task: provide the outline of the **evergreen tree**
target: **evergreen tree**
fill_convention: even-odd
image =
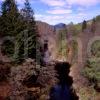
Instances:
[[[6,0],[4,1],[3,2],[1,8],[2,16],[1,14],[0,23],[0,31],[1,35],[0,36],[4,36],[2,37],[9,36],[15,38],[13,42],[13,43],[9,40],[4,41],[2,48],[2,51],[9,56],[12,57],[13,57],[13,55],[16,59],[17,57],[14,56],[17,56],[19,55],[15,55],[13,54],[17,52],[16,50],[14,53],[15,48],[15,46],[18,48],[19,48],[20,44],[17,43],[18,45],[19,46],[15,45],[16,40],[17,40],[16,37],[21,38],[21,37],[22,36],[18,37],[20,33],[24,30],[24,23],[22,19],[21,21],[21,17],[17,7],[17,5],[15,1],[16,0]],[[18,59],[22,57],[21,56],[20,54]]]
[[[2,3],[1,12],[2,12],[0,26],[0,34],[1,32],[3,36],[15,36],[20,33],[22,27],[20,27],[21,23],[20,18],[19,20],[19,15],[17,7],[15,0],[6,0]]]
[[[25,5],[24,9],[21,10],[21,13],[19,13],[16,2],[14,1],[16,0],[5,0],[2,4],[1,11],[2,9],[2,14],[0,18],[0,33],[3,33],[0,36],[2,35],[3,36],[13,36],[15,38],[15,42],[18,43],[14,46],[16,46],[17,51],[15,51],[16,55],[13,56],[17,59],[16,60],[20,61],[26,58],[30,57],[31,58],[35,58],[36,60],[36,54],[38,54],[38,59],[42,58],[41,57],[41,53],[39,52],[40,44],[39,43],[37,37],[37,30],[36,23],[34,19],[34,13],[32,9],[28,0],[25,0]],[[2,50],[6,50],[4,52],[10,56],[12,56],[14,52],[14,49],[15,49],[13,45],[11,47],[11,42],[7,41],[7,43],[6,41],[4,45],[3,43],[4,49]],[[36,53],[37,51],[38,51],[38,53]],[[37,48],[38,46],[38,49]]]
[[[87,27],[87,22],[84,20],[82,24],[82,32],[84,32],[84,31]]]
[[[21,14],[23,18],[25,25],[24,23],[25,27],[25,30],[28,32],[26,33],[28,37],[26,41],[28,40],[28,57],[32,58],[36,58],[36,52],[38,46],[39,47],[39,44],[37,37],[38,32],[37,31],[36,23],[34,17],[34,13],[32,9],[28,0],[25,0],[25,7],[21,10]],[[38,52],[38,55],[40,53]],[[22,45],[24,45],[23,43]],[[39,48],[38,49],[39,52],[39,49]]]
[[[5,0],[2,5],[2,14],[4,15],[10,12],[14,13],[16,13],[18,11],[17,6],[15,2],[15,0]],[[12,11],[13,11],[14,12],[12,12]]]
[[[93,18],[91,28],[91,32],[93,32],[94,33],[96,29],[96,22],[95,18]]]

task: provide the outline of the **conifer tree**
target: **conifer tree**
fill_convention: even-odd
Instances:
[[[29,1],[30,0],[25,0],[25,4],[23,5],[25,5],[23,9],[21,10],[21,14],[23,18],[25,25],[24,23],[25,27],[26,32],[27,30],[28,42],[28,57],[32,58],[36,58],[37,47],[39,47],[39,44],[37,36],[38,32],[37,31],[36,23],[34,17],[34,13],[33,9],[32,9],[30,4]],[[39,55],[39,52],[38,53]]]
[[[7,36],[15,38],[14,39],[14,41],[12,41],[8,40],[4,41],[2,48],[3,53],[11,57],[12,59],[13,57],[18,59],[19,61],[19,57],[20,58],[23,56],[16,54],[18,55],[14,55],[14,53],[15,53],[19,50],[15,51],[15,46],[16,48],[17,46],[18,50],[21,44],[21,40],[19,45],[18,42],[16,46],[15,44],[18,36],[18,41],[21,37],[21,35],[18,35],[24,30],[25,26],[24,28],[24,22],[21,18],[19,11],[17,7],[17,5],[15,1],[16,0],[6,0],[2,2],[1,11],[2,15],[1,13],[0,24],[0,31],[1,35],[0,36],[5,37]],[[14,58],[13,60],[15,60]]]
[[[32,9],[28,0],[25,0],[25,6],[21,11],[21,13],[19,13],[19,11],[17,7],[17,5],[15,1],[16,0],[5,0],[2,4],[1,11],[2,9],[2,14],[0,18],[0,33],[2,33],[2,36],[13,36],[15,38],[15,42],[17,42],[16,46],[17,50],[18,51],[15,51],[16,53],[17,52],[15,56],[14,54],[14,58],[19,61],[21,61],[22,60],[30,57],[31,58],[35,58],[36,60],[36,50],[39,51],[39,46],[40,47],[37,37],[37,30],[36,23],[34,19],[34,13]],[[11,42],[6,41],[4,45],[4,49],[6,53],[4,53],[12,56],[14,52],[15,47],[12,45],[11,46]],[[39,57],[37,58],[41,58],[41,56],[40,52],[37,53]],[[38,50],[37,48],[38,46]]]
[[[1,32],[3,36],[15,36],[20,33],[20,31],[22,27],[20,27],[21,23],[19,19],[19,15],[16,2],[14,1],[16,0],[6,0],[2,3],[1,12],[2,12],[0,26],[0,34]]]
[[[15,38],[17,34],[18,35],[19,34],[22,28],[21,26],[21,22],[19,18],[19,14],[16,2],[14,1],[16,0],[6,0],[2,2],[1,9],[0,25],[0,34],[1,32],[0,36],[4,37],[8,36],[12,38],[12,37]],[[2,48],[3,53],[9,55],[9,56],[13,56],[14,52],[14,45],[15,47],[14,42],[16,41],[13,41],[13,43],[9,40],[5,40],[7,41],[2,41],[4,42]]]

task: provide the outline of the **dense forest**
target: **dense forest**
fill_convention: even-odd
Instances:
[[[85,20],[81,23],[75,24],[71,23],[67,25],[66,24],[50,25],[44,22],[36,21],[34,16],[34,12],[29,1],[30,0],[25,0],[23,8],[19,9],[16,0],[6,0],[2,2],[0,13],[0,100],[66,100],[67,97],[70,100],[100,100],[100,68],[99,63],[100,65],[100,58],[99,60],[100,54],[100,15],[99,15],[92,19],[87,21]],[[62,93],[60,98],[59,91]],[[54,99],[58,95],[58,99]]]

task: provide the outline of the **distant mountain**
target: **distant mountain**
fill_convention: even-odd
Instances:
[[[54,25],[55,29],[59,30],[60,29],[66,28],[67,25],[63,23],[59,23],[59,24]]]

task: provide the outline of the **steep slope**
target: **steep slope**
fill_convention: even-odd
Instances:
[[[52,26],[44,22],[38,21],[36,22],[38,29],[38,31],[40,36],[40,40],[44,45],[45,41],[48,41],[48,47],[51,54],[51,59],[55,59],[56,54],[55,56],[56,52],[55,54],[56,50],[56,32],[54,26]]]

